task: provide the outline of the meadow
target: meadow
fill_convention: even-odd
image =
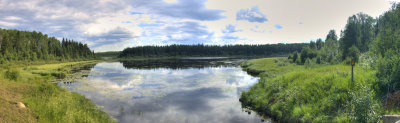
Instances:
[[[103,111],[86,97],[74,92],[67,91],[51,81],[57,78],[62,78],[73,72],[72,69],[88,64],[93,64],[100,61],[93,60],[91,61],[69,62],[59,63],[28,65],[15,63],[1,66],[0,73],[0,122],[77,122],[116,122],[116,120],[108,116],[108,114]],[[24,107],[20,106],[20,102],[26,106]]]
[[[243,69],[251,73],[260,77],[259,82],[251,87],[250,91],[242,92],[240,100],[242,102],[242,106],[253,110],[262,115],[266,115],[278,121],[291,122],[324,122],[328,121],[335,122],[375,122],[380,120],[383,113],[395,113],[399,111],[386,109],[385,110],[382,98],[377,93],[380,91],[376,80],[376,71],[371,69],[362,67],[358,65],[354,66],[354,81],[351,81],[351,65],[342,64],[330,65],[317,64],[307,65],[297,65],[286,58],[265,58],[263,59],[257,59],[248,61],[241,64]]]

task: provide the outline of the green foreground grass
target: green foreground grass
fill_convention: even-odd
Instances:
[[[97,122],[115,122],[115,119],[111,118],[105,112],[101,110],[91,101],[78,93],[68,91],[51,82],[52,79],[63,77],[70,73],[73,67],[77,67],[86,64],[92,64],[99,61],[84,61],[80,62],[74,62],[60,63],[36,65],[21,65],[1,66],[0,73],[0,122]],[[25,104],[26,108],[18,107],[18,102]]]
[[[356,65],[354,69],[354,82],[351,82],[351,65],[296,65],[287,61],[286,58],[265,58],[263,59],[257,59],[248,61],[241,64],[243,69],[254,75],[258,75],[260,79],[258,83],[252,86],[250,90],[242,93],[241,98],[242,106],[257,111],[259,114],[268,116],[280,121],[287,122],[292,122],[296,121],[305,122],[353,122],[378,121],[382,113],[381,98],[376,96],[377,87],[376,86],[375,75],[376,71],[362,68]]]

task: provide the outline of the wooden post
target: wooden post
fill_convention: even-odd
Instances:
[[[354,74],[354,70],[352,69],[354,69],[355,61],[352,60],[351,64],[352,68],[351,75],[351,82],[355,81],[354,80],[354,76],[353,78]]]

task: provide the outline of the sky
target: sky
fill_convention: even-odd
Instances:
[[[324,39],[330,29],[335,29],[339,37],[339,32],[344,29],[348,17],[359,12],[365,13],[375,18],[389,10],[392,2],[399,2],[390,0],[0,0],[0,28],[42,32],[58,39],[66,38],[88,44],[90,48],[96,52],[113,51],[120,51],[127,47],[154,45],[187,44],[223,45],[230,44],[264,44],[287,43],[301,43],[320,38]]]

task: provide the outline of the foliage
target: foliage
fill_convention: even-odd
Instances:
[[[340,62],[339,49],[339,42],[337,41],[337,37],[335,32],[334,30],[330,30],[325,41],[325,45],[323,46],[319,52],[319,56],[321,57],[322,61],[323,62],[331,64],[339,63]]]
[[[302,48],[300,55],[301,53],[300,59],[301,57],[301,62],[303,65],[306,61],[306,59],[312,59],[316,57],[317,56],[317,52],[313,49],[309,47],[303,47],[303,50]]]
[[[293,53],[293,58],[292,56],[293,62],[297,62],[296,61],[298,58],[298,52],[296,51],[294,52]]]
[[[330,30],[327,35],[325,40],[332,40],[337,41],[338,40],[338,36],[336,35],[336,31],[334,30]]]
[[[120,58],[139,57],[157,57],[164,56],[162,57],[181,56],[273,56],[285,54],[285,55],[291,53],[295,51],[299,52],[303,46],[308,45],[304,43],[292,44],[279,44],[275,44],[255,45],[226,45],[222,46],[216,45],[204,45],[200,44],[196,45],[175,45],[161,46],[143,46],[128,48],[124,49],[119,56]]]
[[[393,50],[390,50],[385,53],[385,56],[387,57],[382,58],[377,61],[377,73],[376,75],[378,80],[378,84],[383,94],[389,93],[400,89],[400,55],[396,54]]]
[[[68,73],[76,66],[80,64],[89,64],[97,61],[82,61],[80,62],[74,62],[51,64],[37,65],[31,66],[20,64],[16,64],[9,66],[10,70],[0,69],[0,73],[7,73],[7,71],[18,71],[19,76],[16,77],[16,81],[12,81],[6,80],[0,77],[0,93],[2,93],[9,88],[19,88],[13,90],[7,91],[5,95],[0,95],[0,105],[3,105],[0,109],[0,116],[7,116],[0,118],[10,119],[14,119],[21,116],[18,115],[27,116],[17,120],[10,120],[13,121],[46,122],[89,122],[93,123],[102,122],[116,122],[105,113],[105,112],[101,110],[91,101],[78,93],[72,93],[67,90],[60,87],[56,84],[49,82],[57,76],[64,76],[60,74]],[[12,110],[16,105],[7,105],[15,102],[2,102],[3,99],[10,100],[10,97],[7,97],[8,92],[11,95],[20,95],[18,100],[24,103],[28,110],[23,114],[16,114],[22,109],[16,109]],[[50,75],[42,76],[36,73],[42,73],[57,74],[61,75]],[[33,116],[33,120],[29,118]]]
[[[376,62],[378,58],[377,55],[371,52],[365,52],[367,53],[362,53],[359,55],[358,62],[359,66],[364,68],[365,69],[369,70],[370,69],[375,69],[376,65]]]
[[[379,17],[379,18],[376,25],[376,37],[373,43],[373,51],[378,55],[385,57],[385,52],[391,49],[397,51],[395,52],[399,52],[400,44],[400,24],[399,26],[400,21],[399,17],[400,13],[400,4],[393,4],[392,8]]]
[[[275,72],[281,74],[264,76],[266,74],[261,74],[260,82],[255,85],[247,92],[243,92],[241,96],[242,105],[255,110],[259,112],[287,122],[322,122],[326,121],[341,122],[377,122],[382,115],[382,112],[398,114],[400,109],[397,103],[381,105],[388,97],[391,100],[399,95],[400,91],[400,18],[400,4],[393,4],[392,8],[375,20],[371,17],[363,13],[359,13],[348,18],[345,28],[340,34],[339,41],[334,30],[330,30],[324,42],[318,40],[315,42],[311,41],[309,45],[303,47],[298,58],[296,52],[290,55],[291,60],[299,65],[304,65],[306,69],[294,69],[293,71]],[[268,73],[270,69],[279,69],[280,66],[271,64],[268,68],[257,68],[255,62],[248,62],[252,64],[247,65],[247,71],[254,69]],[[357,62],[354,72],[355,73],[354,82],[349,81],[350,75],[348,64],[353,60]],[[324,64],[337,64],[341,62],[347,64],[325,66]],[[390,107],[390,109],[385,109],[381,107]],[[295,67],[289,64],[288,67]]]
[[[351,98],[347,106],[348,113],[350,116],[350,118],[354,121],[361,123],[372,122],[376,122],[380,119],[381,115],[380,113],[382,109],[378,100],[374,99],[375,95],[374,91],[372,90],[367,86],[362,86],[355,90],[350,92],[350,98]]]
[[[353,45],[351,48],[350,47],[347,54],[349,58],[350,57],[353,61],[357,62],[359,57],[360,52],[357,47]]]
[[[357,47],[361,53],[365,52],[369,50],[369,46],[372,41],[374,37],[373,30],[374,32],[374,26],[375,20],[370,16],[363,13],[359,13],[357,14],[352,16],[348,18],[344,31],[342,34],[343,35],[340,40],[340,47],[342,51],[342,58],[344,59],[347,57],[352,55],[353,54],[349,54],[349,49],[353,46]]]
[[[248,72],[252,73],[256,73],[256,75],[268,76],[272,77],[274,75],[280,74],[286,72],[291,71],[302,68],[303,67],[293,64],[287,64],[290,62],[282,58],[264,58],[262,59],[256,59],[244,62],[241,64],[240,64],[243,69]],[[278,64],[283,63],[287,65],[280,65]],[[270,67],[272,66],[280,66],[278,67]]]
[[[379,114],[373,115],[372,111],[376,113],[381,110],[379,98],[375,98],[375,90],[371,89],[366,90],[356,89],[358,91],[351,91],[354,89],[351,85],[360,85],[362,87],[372,88],[376,83],[374,75],[375,71],[366,71],[359,67],[355,67],[355,79],[353,84],[350,82],[350,67],[346,65],[331,65],[327,66],[315,65],[306,70],[298,65],[288,64],[290,65],[282,67],[275,64],[271,64],[267,67],[263,67],[256,63],[270,62],[274,59],[258,59],[247,62],[251,64],[246,68],[264,70],[269,73],[268,76],[262,73],[258,83],[252,86],[250,90],[246,92],[242,92],[241,98],[242,106],[255,110],[259,113],[273,117],[285,122],[322,122],[326,121],[339,122],[354,122],[364,120],[371,122],[376,122],[380,116]],[[356,109],[357,105],[366,109],[367,115],[361,110]],[[369,116],[364,119],[359,120],[361,116]],[[269,70],[278,70],[270,74]],[[309,59],[305,61],[313,61]]]
[[[290,62],[290,60],[282,58],[278,58],[274,59],[274,62],[279,66],[287,66]]]
[[[400,21],[399,17],[400,13],[400,4],[393,4],[392,8],[381,16],[379,18],[376,25],[376,39],[374,40],[372,52],[378,56],[377,65],[377,70],[378,70],[377,74],[378,84],[381,90],[381,94],[384,95],[395,91],[400,90],[400,55],[398,55],[400,52],[399,50],[400,46],[400,36],[399,38],[400,30],[400,25],[398,24]]]
[[[121,52],[122,51],[110,51],[106,52],[99,52],[94,54],[98,57],[107,57],[114,58],[118,57]]]
[[[33,31],[33,32],[13,30],[4,29],[0,29],[0,54],[1,58],[0,60],[0,64],[4,63],[8,61],[29,61],[46,60],[44,61],[53,60],[61,61],[64,60],[77,60],[92,59],[95,57],[93,52],[89,48],[86,44],[79,43],[72,40],[63,39],[61,42],[54,37],[48,37],[47,35],[40,32]]]
[[[10,69],[5,72],[5,76],[7,79],[17,81],[20,75],[20,72],[18,70],[14,69]]]
[[[323,47],[324,43],[322,40],[323,39],[317,39],[316,44],[316,49],[319,50]]]

